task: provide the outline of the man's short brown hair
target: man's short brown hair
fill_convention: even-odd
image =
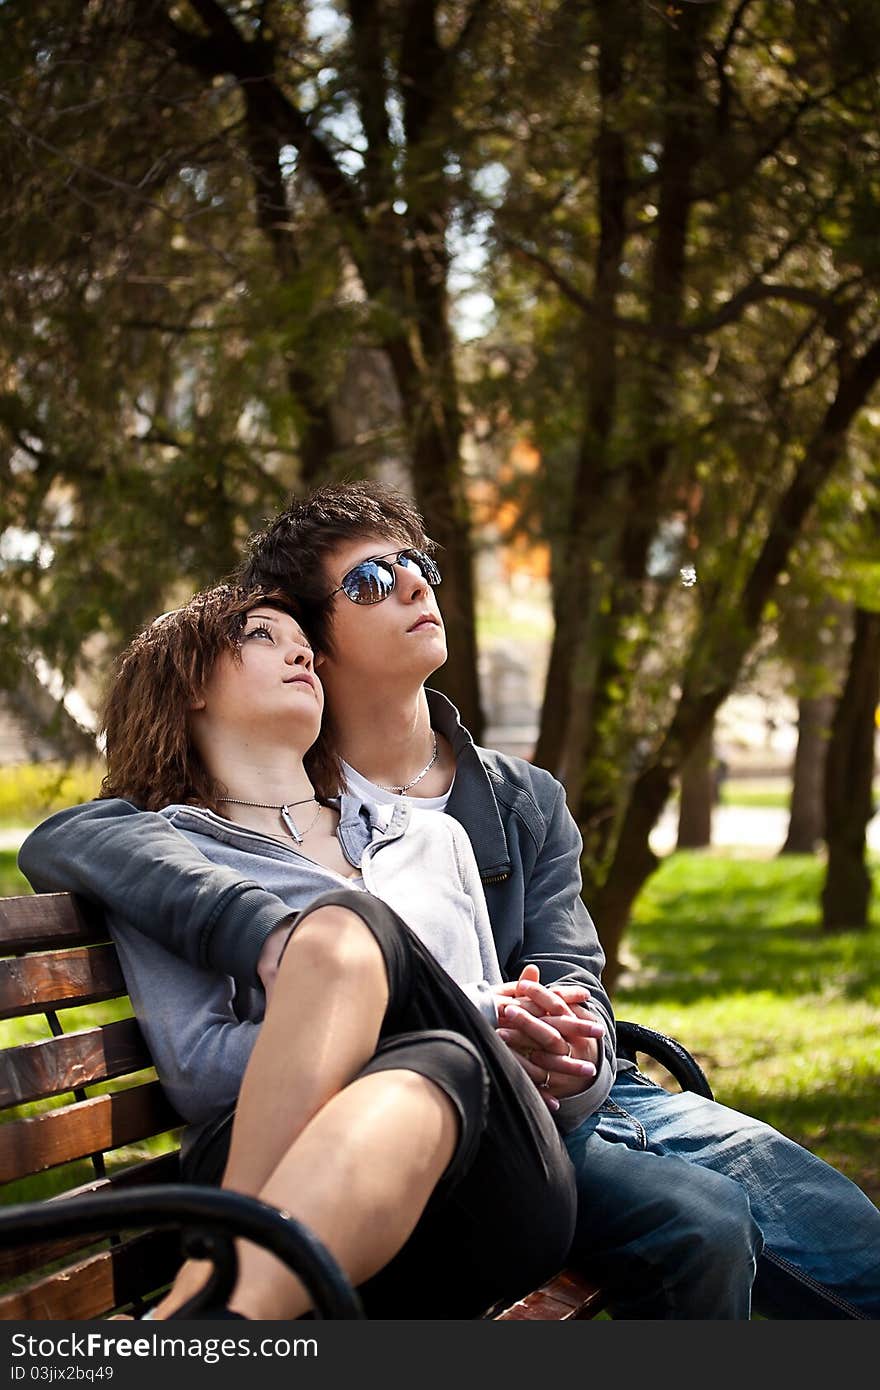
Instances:
[[[261,531],[249,537],[246,557],[236,577],[247,588],[264,587],[283,591],[302,607],[303,615],[316,650],[331,651],[328,579],[325,568],[326,557],[341,543],[372,535],[386,536],[403,547],[412,545],[429,553],[435,549],[434,543],[425,535],[422,517],[411,500],[399,490],[379,482],[369,480],[322,485],[301,499],[296,499]]]

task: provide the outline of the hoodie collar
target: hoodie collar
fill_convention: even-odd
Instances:
[[[469,732],[462,724],[456,707],[440,692],[426,688],[426,693],[432,727],[446,738],[452,747],[456,762],[456,775],[446,812],[453,815],[467,831],[483,879],[510,874],[511,864],[504,828],[490,779]]]
[[[330,798],[329,803],[339,811],[340,818],[337,835],[345,855],[354,868],[359,866],[364,852],[371,844],[385,843],[397,839],[406,832],[411,808],[405,803],[397,803],[386,823],[385,809],[347,792],[336,798]],[[293,846],[225,818],[205,808],[175,803],[160,813],[179,828],[198,831],[224,843],[246,849],[252,849],[255,841],[284,855],[298,853]]]

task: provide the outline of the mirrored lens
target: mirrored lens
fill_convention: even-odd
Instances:
[[[398,562],[401,566],[415,570],[430,586],[435,587],[441,582],[440,572],[432,559],[423,552],[415,550],[406,550],[401,552],[398,558]]]
[[[366,560],[358,565],[345,576],[341,586],[346,594],[353,602],[361,604],[372,604],[384,600],[392,592],[394,585],[394,575],[392,567],[382,561]]]

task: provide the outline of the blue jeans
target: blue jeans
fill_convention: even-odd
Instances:
[[[614,1318],[748,1319],[753,1311],[769,1317],[816,1319],[875,1319],[880,1317],[880,1212],[860,1189],[827,1164],[765,1124],[691,1093],[671,1094],[634,1071],[620,1073],[604,1106],[564,1139],[578,1179],[578,1221],[570,1260],[609,1289],[609,1310]]]

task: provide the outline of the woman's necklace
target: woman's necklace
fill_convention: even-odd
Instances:
[[[412,787],[422,780],[431,769],[436,761],[438,754],[438,745],[436,735],[432,728],[431,732],[432,740],[432,755],[425,767],[409,782],[400,786],[386,786],[382,784],[374,784],[385,790],[397,794],[404,794]]]
[[[231,798],[217,798],[221,804],[231,804],[262,809],[271,809],[279,812],[282,823],[297,844],[302,844],[305,837],[315,826],[323,808],[322,803],[317,803],[317,809],[313,819],[306,828],[300,831],[296,825],[291,814],[291,808],[318,800],[313,796],[303,800],[291,803],[273,804],[259,803]]]

